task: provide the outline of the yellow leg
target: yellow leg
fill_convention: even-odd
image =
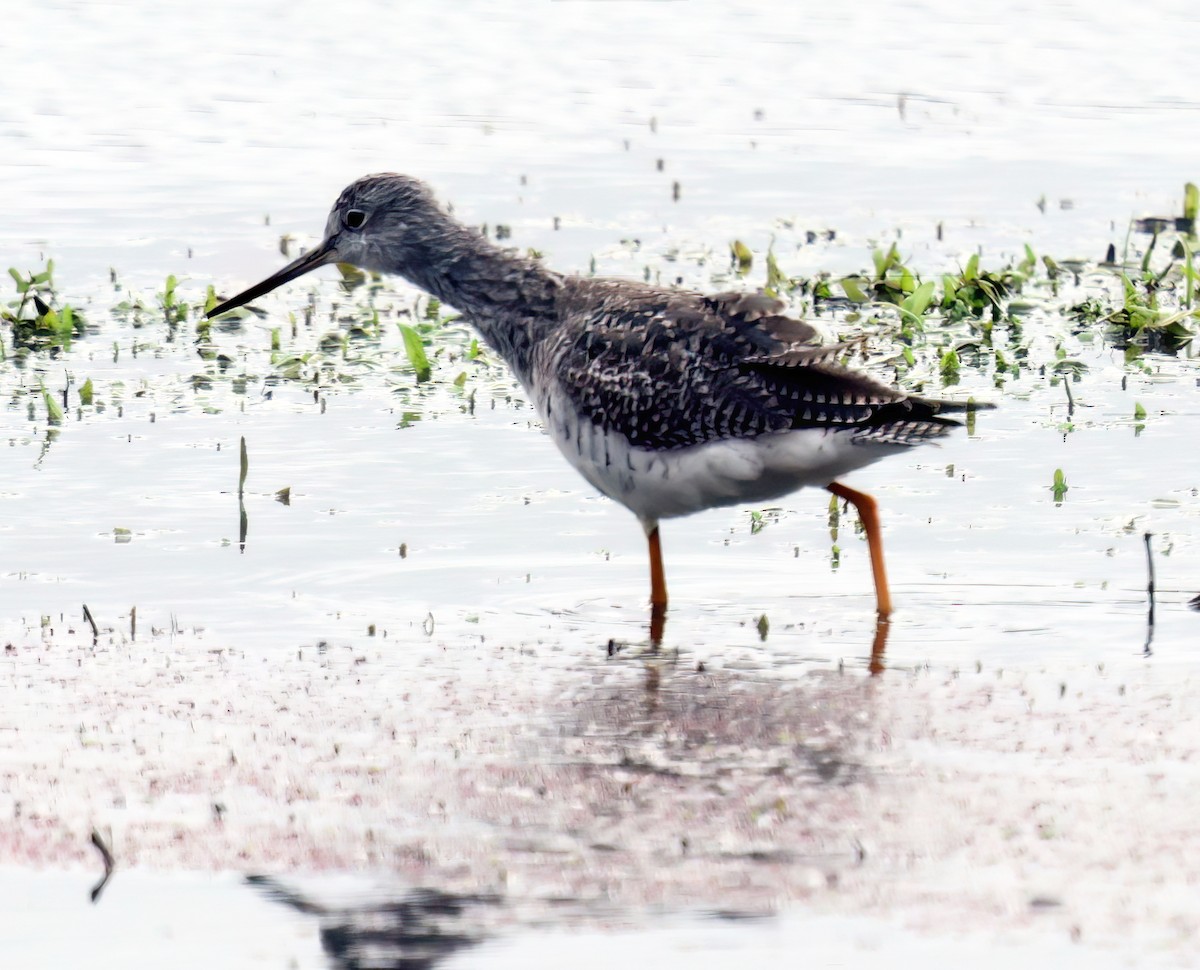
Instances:
[[[877,597],[877,610],[880,617],[886,619],[893,612],[887,580],[883,553],[881,532],[876,502],[871,496],[851,489],[835,481],[826,487],[831,493],[853,505],[856,509],[866,532],[873,575]]]
[[[668,601],[658,525],[654,525],[646,530],[649,548],[651,588],[651,615],[650,638],[652,646],[658,646],[662,640]]]

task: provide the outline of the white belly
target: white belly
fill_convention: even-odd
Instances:
[[[750,439],[727,439],[661,452],[631,446],[621,434],[605,434],[589,423],[584,425],[550,427],[551,435],[569,462],[599,491],[626,506],[645,523],[724,505],[752,504],[775,499],[805,486],[825,487],[839,477],[905,447],[894,443],[854,443],[851,432],[810,429],[782,431]]]

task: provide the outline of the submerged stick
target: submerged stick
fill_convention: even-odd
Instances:
[[[244,554],[248,529],[248,518],[244,504],[244,487],[248,473],[248,455],[245,436],[242,436],[240,442],[240,465],[238,491],[239,513],[239,550]]]
[[[1146,641],[1144,647],[1144,655],[1149,656],[1151,652],[1151,644],[1153,637],[1155,621],[1155,575],[1151,543],[1152,533],[1146,531],[1144,537],[1148,567],[1148,629]]]
[[[98,639],[99,632],[97,624],[86,603],[82,605],[83,617],[90,625],[92,630],[94,644]]]
[[[240,440],[240,460],[238,492],[239,500],[243,498],[244,492],[244,487],[248,473],[248,455],[245,436],[242,436]]]
[[[104,864],[104,874],[100,881],[90,890],[90,898],[92,903],[96,903],[99,897],[110,878],[115,868],[115,860],[110,850],[97,830],[93,829],[90,838],[91,842],[101,854]]]
[[[1144,535],[1144,541],[1146,549],[1148,568],[1149,625],[1153,628],[1155,621],[1155,574],[1151,543],[1152,533],[1146,532]]]

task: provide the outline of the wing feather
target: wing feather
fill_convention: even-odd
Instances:
[[[765,294],[727,293],[705,296],[618,281],[578,280],[564,292],[563,326],[547,343],[548,364],[559,374],[572,405],[583,420],[624,435],[635,446],[659,449],[680,448],[725,438],[749,437],[796,428],[850,429],[869,440],[910,444],[945,433],[959,422],[938,415],[939,404],[906,393],[838,363],[850,344],[820,344],[817,330],[805,322],[782,315],[783,303]]]

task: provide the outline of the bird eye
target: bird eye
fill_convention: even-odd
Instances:
[[[363,226],[367,217],[366,213],[360,209],[350,209],[345,216],[345,224],[349,229],[356,230]]]

